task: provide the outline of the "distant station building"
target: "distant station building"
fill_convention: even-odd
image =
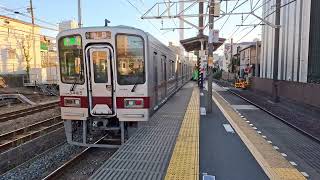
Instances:
[[[278,79],[286,81],[303,82],[320,83],[320,38],[319,34],[320,30],[319,11],[320,5],[320,1],[316,0],[303,0],[299,1],[296,1],[281,8],[280,39],[279,58]],[[267,25],[262,27],[262,46],[261,67],[260,76],[263,78],[267,78],[271,79],[273,76],[274,48],[274,29]],[[275,22],[275,13],[271,13],[274,11],[274,2],[265,0],[265,4],[263,7],[263,18],[274,24]]]

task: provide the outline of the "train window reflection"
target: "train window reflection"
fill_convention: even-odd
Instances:
[[[83,69],[83,58],[81,44],[81,40],[80,36],[68,36],[70,37],[65,37],[60,39],[59,42],[59,56],[60,66],[61,76],[61,80],[63,83],[82,84],[84,83]]]
[[[92,54],[93,67],[94,71],[94,82],[97,83],[107,83],[108,81],[108,67],[107,52],[105,51],[94,51]]]
[[[144,43],[142,38],[138,36],[132,35],[128,35],[120,34],[122,35],[117,35],[116,39],[117,47],[117,79],[119,84],[122,85],[126,85],[143,84],[145,81],[144,55]]]

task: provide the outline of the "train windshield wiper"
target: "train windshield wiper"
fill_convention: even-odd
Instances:
[[[131,88],[131,92],[134,92],[138,84],[139,83],[135,83],[132,89]]]
[[[78,81],[78,78],[79,80],[80,79],[80,75],[79,77],[79,79],[77,76],[72,84],[71,88],[70,89],[70,93],[72,90],[73,92],[75,88]]]
[[[79,75],[75,77],[75,81],[73,83],[70,89],[70,93],[72,90],[73,92],[75,88],[79,80],[80,81],[82,77],[83,79],[83,72],[84,71],[80,70],[80,74]]]

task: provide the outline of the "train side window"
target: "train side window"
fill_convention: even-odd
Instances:
[[[161,58],[161,67],[162,79],[160,80],[166,81],[166,74],[165,76],[166,70],[166,56],[162,55]]]
[[[171,75],[173,79],[175,75],[175,61],[172,61],[171,63],[171,67],[172,71],[171,72],[172,74]]]
[[[116,34],[116,46],[117,62],[116,60],[117,68],[117,80],[119,85],[126,85],[143,84],[145,81],[145,66],[144,45],[144,41],[142,37],[136,35],[120,34]]]

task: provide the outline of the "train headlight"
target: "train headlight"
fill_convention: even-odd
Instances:
[[[80,98],[64,98],[64,106],[75,107],[80,107],[81,106],[81,102]]]
[[[124,99],[124,107],[127,108],[140,108],[144,107],[144,103],[143,99]]]

